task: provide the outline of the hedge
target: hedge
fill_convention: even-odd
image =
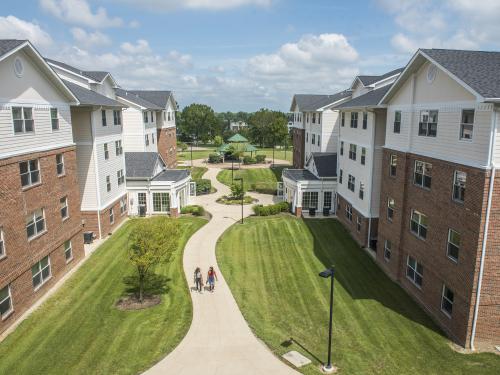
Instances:
[[[257,154],[255,158],[256,162],[256,163],[263,164],[261,163],[265,163],[266,157],[267,156],[263,154],[259,154],[258,156]]]
[[[244,156],[243,160],[243,164],[248,165],[252,164],[256,164],[257,163],[256,158],[254,158],[250,156]]]
[[[283,201],[283,202],[278,203],[264,206],[265,205],[254,205],[253,208],[255,215],[260,216],[265,216],[276,215],[282,212],[289,212],[290,208],[290,206],[288,202]]]
[[[208,158],[208,162],[211,163],[221,163],[223,159],[222,155],[215,153],[211,153],[213,154],[209,154]]]
[[[191,214],[194,216],[203,216],[205,213],[205,211],[203,207],[198,205],[189,205],[181,208],[181,214]]]
[[[197,179],[193,181],[196,183],[196,195],[210,194],[212,188],[211,181],[210,179]]]

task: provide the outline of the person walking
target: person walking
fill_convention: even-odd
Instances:
[[[202,292],[203,282],[202,273],[200,267],[198,267],[195,269],[194,276],[194,281],[196,288],[197,291],[201,293]]]
[[[215,283],[216,279],[218,281],[216,273],[213,267],[210,267],[208,272],[207,275],[207,281],[209,285],[209,289],[212,293],[214,290]]]

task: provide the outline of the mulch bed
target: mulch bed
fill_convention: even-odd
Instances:
[[[145,309],[154,306],[158,305],[161,301],[161,296],[157,295],[151,296],[144,296],[141,304],[138,299],[136,295],[129,295],[131,296],[124,297],[118,300],[116,304],[116,308],[123,311]]]

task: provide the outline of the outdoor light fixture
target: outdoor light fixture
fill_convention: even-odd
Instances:
[[[319,273],[319,276],[323,278],[331,278],[330,303],[329,329],[328,353],[328,359],[327,364],[324,364],[322,368],[325,373],[331,373],[336,372],[337,368],[332,365],[331,358],[332,331],[333,309],[334,282],[334,275],[335,271],[333,265],[332,267],[323,271]]]
[[[245,196],[243,188],[244,182],[242,177],[237,177],[233,179],[236,181],[240,181],[241,183],[241,224],[245,223],[244,222],[244,194]]]

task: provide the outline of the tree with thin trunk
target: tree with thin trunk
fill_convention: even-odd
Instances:
[[[155,266],[161,263],[169,263],[173,253],[177,250],[179,241],[180,226],[177,220],[162,216],[153,218],[143,219],[135,219],[132,224],[133,228],[129,234],[128,243],[129,258],[137,270],[138,280],[138,298],[141,304],[143,302],[145,286],[149,275],[153,272]]]

